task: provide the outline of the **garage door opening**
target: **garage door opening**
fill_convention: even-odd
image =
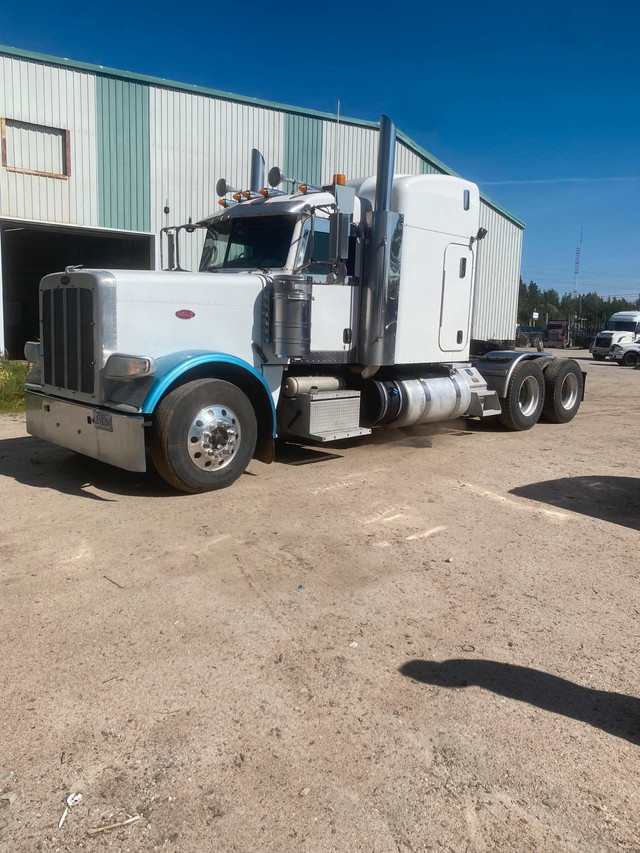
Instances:
[[[68,265],[80,265],[91,268],[113,268],[147,270],[154,268],[155,240],[154,236],[26,224],[24,222],[3,220],[0,224],[0,253],[2,260],[2,288],[4,323],[4,347],[10,358],[23,358],[24,345],[27,340],[38,340],[40,336],[39,325],[38,290],[40,280],[46,274],[61,271]]]

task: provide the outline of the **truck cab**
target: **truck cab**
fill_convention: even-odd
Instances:
[[[640,311],[624,311],[613,314],[607,322],[606,329],[598,333],[590,348],[594,360],[604,360],[611,355],[610,350],[616,344],[634,343],[640,341]]]
[[[41,341],[27,343],[24,355],[35,365],[26,384],[28,432],[130,471],[146,471],[149,459],[169,484],[185,492],[211,491],[232,484],[252,458],[272,462],[276,436],[295,441],[324,442],[369,435],[376,426],[405,427],[461,417],[499,417],[510,430],[530,429],[542,415],[560,424],[573,419],[582,399],[584,376],[575,362],[538,353],[491,351],[475,361],[470,354],[479,243],[488,233],[479,226],[479,191],[474,183],[449,175],[394,175],[395,127],[382,117],[377,175],[350,181],[337,174],[329,185],[317,188],[286,177],[274,166],[267,185],[254,156],[249,190],[237,191],[220,178],[218,211],[194,224],[166,229],[167,267],[157,272],[71,268],[44,277],[40,286]],[[180,269],[177,235],[181,229],[205,229],[199,271]]]

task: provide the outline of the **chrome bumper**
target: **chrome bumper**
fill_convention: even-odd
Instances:
[[[61,400],[28,390],[25,395],[27,431],[32,435],[123,469],[138,472],[146,471],[144,428],[144,417],[137,415],[125,415],[111,411],[97,410],[90,406]],[[101,421],[105,424],[105,415],[110,416],[111,429],[97,428],[95,415],[96,411],[103,415]]]

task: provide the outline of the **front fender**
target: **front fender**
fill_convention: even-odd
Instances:
[[[247,379],[251,378],[253,384],[257,380],[264,391],[268,400],[272,418],[271,430],[274,437],[276,428],[276,412],[272,394],[263,376],[252,366],[240,358],[225,353],[205,351],[183,351],[156,358],[156,370],[142,406],[142,413],[147,414],[152,414],[163,396],[173,387],[179,384],[182,378],[189,382],[188,374],[209,365],[222,367],[227,369],[232,368],[236,371],[240,370]]]

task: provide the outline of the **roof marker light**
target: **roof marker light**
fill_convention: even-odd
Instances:
[[[237,192],[233,194],[232,198],[236,201],[238,201],[238,202],[242,200],[242,196],[240,192]]]
[[[261,195],[266,198],[269,194],[269,192],[268,188],[263,188],[259,190],[260,195]]]
[[[333,174],[333,182],[335,185],[344,186],[346,185],[346,175],[341,173]]]

